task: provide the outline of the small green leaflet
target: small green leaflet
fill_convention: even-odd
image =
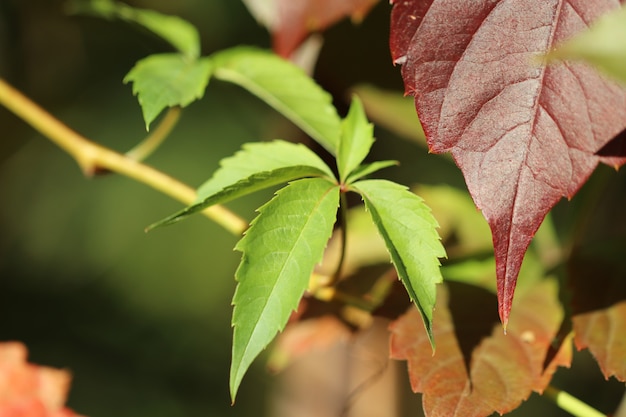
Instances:
[[[412,300],[419,309],[434,350],[434,342],[432,330],[432,319],[436,296],[436,284],[442,282],[439,258],[444,258],[446,254],[436,230],[438,225],[430,210],[420,197],[412,193],[404,186],[385,180],[363,180],[353,184],[351,188],[362,196],[366,206],[386,244],[397,272]]]
[[[321,177],[294,181],[279,191],[273,199],[259,209],[259,214],[235,248],[244,254],[236,273],[238,284],[233,300],[234,307],[232,323],[234,328],[232,359],[230,378],[230,391],[233,402],[244,374],[257,356],[285,326],[291,313],[297,308],[299,301],[307,287],[314,266],[321,260],[324,249],[331,235],[339,202],[339,186]]]
[[[239,85],[258,97],[271,106],[298,126],[332,154],[336,156],[341,128],[341,121],[332,103],[332,97],[326,92],[299,68],[287,61],[270,52],[250,47],[236,47],[215,54],[211,56],[214,66],[214,76],[219,79]]]
[[[205,182],[198,190],[197,202],[160,221],[149,226],[147,230],[177,222],[212,205],[224,203],[259,190],[305,177],[326,177],[333,182],[334,176],[331,170],[317,155],[302,144],[296,144],[280,140],[270,142],[250,143],[243,145],[243,149],[231,157],[224,159],[220,162],[221,166],[215,173],[212,178]]]
[[[626,83],[626,5],[600,18],[588,29],[570,39],[545,56],[549,60],[584,60],[598,67],[608,74]]]
[[[195,27],[188,22],[178,17],[162,14],[153,10],[134,8],[123,3],[110,0],[75,0],[69,3],[69,8],[70,12],[77,13],[89,14],[111,19],[115,18],[138,24],[144,27],[169,43],[186,57],[194,59],[198,57],[200,53],[200,42],[199,35]]]
[[[212,195],[226,187],[246,178],[256,173],[265,171],[269,172],[286,167],[307,166],[319,175],[324,175],[334,179],[334,175],[326,163],[312,151],[303,144],[293,143],[282,140],[274,140],[269,142],[248,143],[243,145],[241,150],[231,156],[220,161],[220,167],[211,178],[199,187],[197,200],[200,201]]]
[[[368,154],[374,142],[373,131],[373,125],[369,123],[365,114],[363,106],[360,100],[357,96],[353,96],[352,104],[347,116],[342,123],[342,133],[337,156],[337,162],[340,179],[343,183],[347,178],[363,161]]]
[[[211,74],[211,63],[209,59],[203,58],[196,60],[189,60],[183,55],[176,53],[151,55],[139,61],[124,78],[124,83],[133,82],[133,92],[138,98],[143,114],[147,130],[151,123],[165,107],[179,106],[184,107],[203,96]]]

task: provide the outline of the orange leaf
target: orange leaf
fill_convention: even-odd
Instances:
[[[0,343],[0,416],[5,417],[66,417],[77,416],[74,412],[64,407],[70,383],[71,377],[67,371],[38,366],[27,363],[27,348],[19,342]]]
[[[426,415],[430,417],[451,417],[456,416],[471,417],[488,416],[495,412],[505,413],[514,409],[534,391],[543,392],[558,366],[569,366],[571,359],[571,344],[566,342],[545,370],[543,364],[550,344],[558,329],[562,316],[562,312],[558,303],[556,285],[551,281],[543,281],[519,296],[515,313],[509,322],[508,333],[504,334],[497,318],[486,320],[483,311],[492,311],[497,298],[484,290],[482,301],[467,309],[457,305],[476,299],[476,294],[467,295],[468,291],[483,291],[464,284],[450,283],[439,288],[434,320],[434,334],[436,345],[436,353],[432,354],[429,341],[416,309],[412,308],[403,316],[391,325],[391,358],[408,361],[410,383],[414,391],[423,393],[423,404]]]

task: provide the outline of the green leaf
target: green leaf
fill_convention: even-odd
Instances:
[[[319,86],[298,67],[270,52],[250,47],[236,47],[211,56],[215,66],[214,73],[216,78],[237,84],[254,94],[285,116],[330,152],[336,156],[341,128],[341,121],[332,103],[332,97]]]
[[[414,301],[420,312],[431,343],[434,349],[432,326],[432,319],[436,296],[436,284],[442,282],[439,258],[447,256],[436,230],[438,225],[430,210],[420,197],[411,192],[404,186],[385,180],[365,180],[353,184],[352,189],[361,194],[366,206],[386,243],[393,263],[413,302]]]
[[[183,55],[175,53],[159,54],[149,56],[139,61],[124,78],[124,83],[133,82],[133,94],[137,95],[143,114],[147,130],[151,123],[165,107],[179,106],[184,107],[203,96],[211,74],[211,61],[205,58],[197,60],[188,60]]]
[[[181,220],[212,205],[225,203],[256,191],[293,180],[306,177],[325,177],[334,181],[334,175],[328,166],[314,153],[304,145],[278,140],[270,142],[252,143],[244,144],[242,149],[231,157],[223,159],[220,163],[221,167],[215,172],[214,176],[203,184],[198,190],[198,195],[195,203],[148,227],[148,231],[155,228],[171,224]]]
[[[153,10],[134,8],[122,3],[109,0],[74,0],[69,5],[70,12],[77,13],[89,14],[110,19],[115,18],[138,24],[144,27],[169,43],[186,56],[190,58],[197,58],[200,53],[200,42],[199,35],[195,27],[188,22],[176,16],[166,15],[160,13]]]
[[[348,177],[346,181],[349,185],[350,184],[366,176],[385,168],[398,165],[398,161],[390,160],[383,161],[377,161],[369,164],[361,165],[354,170]]]
[[[547,60],[584,60],[597,66],[606,73],[626,83],[626,7],[622,7],[602,17],[593,23],[591,27],[558,47],[553,51],[546,55]]]
[[[306,146],[281,140],[276,140],[268,142],[248,143],[243,145],[241,150],[236,153],[231,157],[223,159],[220,163],[220,167],[211,178],[199,187],[197,200],[200,201],[218,192],[224,188],[248,177],[258,172],[272,171],[287,167],[302,166],[310,166],[315,175],[324,175],[334,179],[334,174],[325,162]]]
[[[233,299],[234,309],[232,322],[234,327],[232,360],[230,378],[230,389],[233,400],[243,377],[252,362],[258,355],[284,327],[307,287],[314,266],[321,260],[324,249],[331,235],[339,201],[339,186],[325,179],[315,178],[295,181],[279,191],[271,201],[259,209],[259,214],[235,248],[244,253],[236,275],[238,285]]]
[[[373,125],[369,123],[365,114],[363,106],[359,98],[354,95],[350,109],[347,116],[342,123],[342,129],[340,142],[337,157],[337,165],[341,181],[344,182],[347,178],[363,161],[368,154],[374,141],[373,132]]]

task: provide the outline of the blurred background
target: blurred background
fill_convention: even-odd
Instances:
[[[233,277],[240,255],[232,250],[237,239],[199,215],[177,225],[145,234],[144,227],[182,207],[176,202],[132,180],[111,174],[86,180],[72,159],[3,108],[0,110],[0,340],[19,340],[27,344],[33,362],[72,370],[74,377],[68,406],[88,416],[251,416],[272,415],[271,399],[277,377],[267,375],[259,359],[244,380],[235,406],[229,405],[228,374],[231,347],[230,302],[235,287]],[[61,0],[0,0],[0,75],[84,136],[121,152],[131,149],[146,133],[139,106],[122,79],[136,61],[150,54],[170,50],[162,41],[128,24],[66,14]],[[236,87],[212,81],[203,99],[187,108],[173,134],[146,162],[194,187],[209,177],[220,159],[233,153],[244,142],[275,138],[298,139],[302,136],[263,103]],[[359,27],[346,21],[327,31],[315,78],[336,97],[338,109],[345,112],[349,88],[363,82],[401,91],[402,87],[398,69],[392,66],[387,47],[389,4],[382,1]],[[238,0],[134,0],[126,3],[178,15],[197,25],[202,36],[203,54],[243,43],[269,47],[270,37]],[[401,159],[401,166],[383,174],[404,184],[445,182],[464,190],[463,179],[451,162],[427,156],[427,151],[381,130],[374,151],[376,159]],[[604,384],[599,372],[588,356],[581,356],[579,370],[557,377],[573,394],[593,396],[594,404],[617,405],[624,384]],[[386,415],[420,415],[419,396],[409,396],[404,364],[400,364],[398,396],[404,405]],[[249,220],[255,209],[271,195],[271,191],[243,199],[229,207]],[[515,415],[536,415],[538,409],[555,416],[566,415],[536,396]]]

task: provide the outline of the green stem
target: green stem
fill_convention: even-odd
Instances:
[[[142,161],[144,160],[155,151],[168,136],[176,125],[180,117],[181,109],[178,105],[174,107],[170,107],[156,129],[149,135],[132,149],[126,153],[126,156],[137,161]]]
[[[552,400],[562,409],[577,417],[606,417],[606,415],[598,411],[587,404],[567,393],[552,386],[548,386],[544,392],[544,396]]]
[[[68,127],[0,78],[0,103],[57,145],[75,159],[82,171],[88,176],[92,176],[100,167],[126,176],[151,187],[187,205],[192,204],[196,197],[195,190],[175,179],[157,170],[102,146],[85,138]],[[203,210],[203,214],[217,223],[233,234],[239,236],[247,227],[247,222],[222,206],[216,205]]]
[[[345,262],[347,242],[347,202],[346,193],[342,191],[340,195],[340,205],[339,210],[341,233],[341,249],[339,261],[335,271],[329,284],[329,286],[335,286],[340,280],[344,262]]]

